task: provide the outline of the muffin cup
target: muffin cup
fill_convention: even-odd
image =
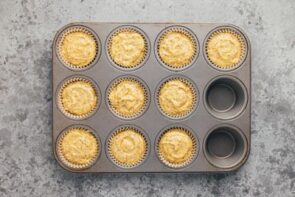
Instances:
[[[117,28],[111,32],[107,39],[106,45],[108,58],[109,58],[110,62],[116,67],[123,70],[132,70],[136,69],[140,67],[144,64],[147,59],[149,55],[149,50],[150,46],[148,38],[144,32],[140,29],[139,28],[134,26],[130,26],[126,25],[127,26],[122,26]],[[111,44],[112,38],[122,32],[134,32],[140,34],[144,40],[145,44],[145,54],[141,61],[138,63],[134,65],[130,65],[128,66],[117,63],[113,58],[110,52],[111,48]]]
[[[100,55],[101,50],[100,49],[100,41],[97,35],[92,30],[87,27],[83,26],[70,26],[62,31],[57,39],[57,46],[56,44],[57,50],[57,55],[61,62],[68,68],[72,70],[78,71],[87,69],[94,65],[95,63],[98,59]],[[87,34],[91,36],[94,40],[96,44],[96,54],[92,61],[88,64],[81,66],[77,66],[70,63],[62,56],[61,51],[61,46],[66,36],[74,32],[82,32]]]
[[[226,26],[222,26],[215,29],[208,34],[205,40],[204,55],[206,60],[212,67],[221,71],[228,71],[233,70],[241,66],[244,61],[246,58],[248,49],[247,44],[247,42],[245,36],[237,29],[233,27]],[[241,44],[241,50],[242,50],[241,54],[242,54],[238,63],[234,64],[229,66],[223,67],[214,63],[214,62],[210,60],[208,53],[208,49],[207,46],[211,38],[219,34],[220,33],[229,33],[237,37]]]
[[[148,107],[150,102],[150,95],[148,87],[142,80],[135,76],[127,75],[128,76],[123,76],[119,77],[112,81],[106,91],[106,99],[107,105],[110,111],[116,116],[122,119],[130,120],[133,119],[137,118],[144,114]],[[139,112],[132,115],[123,114],[119,112],[113,107],[112,107],[111,103],[109,99],[109,95],[110,95],[112,89],[117,85],[124,81],[134,81],[140,84],[141,87],[143,88],[145,97],[144,106],[140,110]]]
[[[94,165],[98,159],[100,155],[101,149],[101,145],[99,137],[96,135],[90,127],[82,125],[74,125],[67,128],[60,133],[56,141],[56,152],[59,159],[63,165],[72,170],[82,170],[87,169]],[[82,164],[74,164],[70,162],[64,157],[61,148],[61,143],[66,134],[72,131],[74,129],[79,129],[84,130],[94,136],[97,142],[97,153],[95,157],[89,162],[86,164],[80,165]]]
[[[207,111],[213,116],[219,119],[226,120],[234,118],[240,115],[244,110],[248,102],[248,95],[246,89],[241,81],[231,76],[218,76],[208,83],[204,91],[204,104]]]
[[[197,108],[198,102],[198,94],[199,96],[198,90],[196,87],[196,86],[193,81],[184,76],[176,75],[174,75],[167,78],[160,82],[160,84],[157,88],[156,95],[156,101],[158,110],[165,116],[172,119],[182,119],[186,118],[192,114],[195,110]],[[159,97],[160,91],[163,86],[168,82],[174,80],[179,80],[181,81],[190,87],[191,90],[194,97],[193,99],[193,103],[190,110],[187,112],[183,114],[179,115],[173,115],[168,113],[163,110],[160,104]]]
[[[192,132],[192,130],[184,126],[173,125],[162,130],[158,136],[156,140],[156,145],[155,150],[158,157],[161,162],[167,166],[174,169],[177,169],[186,167],[193,162],[196,158],[198,154],[199,150],[199,144],[197,136]],[[161,153],[160,154],[159,147],[159,143],[164,134],[165,134],[173,129],[179,129],[183,131],[192,139],[193,145],[193,150],[192,154],[189,159],[182,163],[177,164],[167,161]]]
[[[72,76],[63,81],[58,89],[57,94],[57,103],[58,107],[62,113],[66,116],[71,119],[78,120],[82,120],[87,118],[91,116],[96,112],[98,108],[100,103],[101,103],[100,92],[98,87],[93,80],[87,77],[77,76]],[[62,101],[62,92],[65,87],[70,84],[78,81],[82,81],[87,83],[91,85],[91,86],[95,91],[97,98],[97,102],[95,107],[90,111],[86,114],[82,115],[76,115],[72,114],[64,109]]]
[[[134,168],[138,166],[143,164],[143,163],[147,158],[149,154],[150,148],[149,141],[147,136],[145,132],[140,128],[133,125],[122,125],[124,126],[120,126],[113,131],[111,133],[107,139],[106,144],[106,153],[109,159],[117,166],[123,168]],[[141,135],[144,139],[146,145],[146,149],[144,154],[140,161],[136,162],[138,163],[130,164],[126,164],[119,161],[115,158],[110,149],[111,143],[110,143],[113,137],[117,135],[118,133],[123,132],[128,129],[131,129],[135,131],[137,133]]]
[[[234,126],[228,125],[218,125],[218,126],[210,130],[205,139],[203,145],[204,154],[209,163],[216,167],[221,168],[233,168],[242,164],[246,157],[248,145],[247,140],[242,131]]]
[[[172,26],[163,30],[157,37],[155,47],[156,57],[161,64],[166,68],[171,70],[178,71],[185,69],[189,67],[194,63],[198,56],[199,52],[199,47],[198,40],[194,33],[192,31],[185,27],[181,26]],[[194,49],[194,54],[189,61],[190,62],[180,66],[170,65],[163,61],[159,53],[159,49],[161,40],[170,32],[176,32],[181,33],[185,35],[190,38],[191,42],[193,43]]]

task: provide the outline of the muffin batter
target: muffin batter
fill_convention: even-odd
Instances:
[[[159,105],[163,112],[170,116],[183,116],[190,112],[192,109],[195,102],[195,96],[191,86],[182,81],[178,79],[174,79],[167,82],[162,86],[159,92]]]
[[[135,165],[139,163],[144,159],[147,146],[144,137],[132,128],[128,128],[121,131],[119,132],[112,137],[111,138],[109,143],[109,147],[110,155],[112,155],[114,159],[122,165],[125,166],[131,166]]]
[[[65,35],[60,44],[60,50],[59,50],[61,57],[65,62],[66,63],[78,68],[82,68],[86,66],[92,62],[95,58],[97,53],[97,44],[93,36],[89,33],[84,32],[80,31],[74,31],[76,32],[71,32]]]
[[[99,149],[99,147],[96,139],[94,135],[90,133],[87,129],[81,128],[74,128],[72,129],[71,129],[62,137],[59,145],[60,151],[65,160],[71,164],[76,165],[86,165],[91,163],[96,157],[98,153]]]
[[[134,67],[141,63],[145,57],[146,55],[146,45],[144,37],[139,33],[135,31],[127,30],[115,34],[110,41],[109,52],[111,57],[114,62],[120,66],[128,68],[130,67]]]
[[[173,128],[166,132],[160,139],[158,146],[159,153],[163,159],[169,163],[174,164],[183,164],[192,158],[193,154],[195,151],[194,147],[194,143],[192,139],[183,129],[177,128]]]
[[[164,34],[163,38],[159,40],[159,55],[162,61],[169,66],[173,67],[174,68],[180,68],[185,66],[191,62],[196,52],[195,44],[189,36],[181,32],[172,31]]]
[[[87,115],[95,109],[97,105],[98,101],[97,95],[95,90],[91,83],[86,81],[78,80],[79,81],[75,81],[71,82],[64,87],[61,91],[60,97],[63,109],[72,115],[76,116],[80,116]]]
[[[243,42],[239,39],[238,35],[234,34],[230,32],[219,32],[217,33],[212,35],[209,39],[207,45],[207,52],[209,60],[214,64],[219,67],[224,69],[232,67],[239,63],[243,57],[243,48],[245,47]]]
[[[119,115],[124,116],[134,116],[140,113],[145,106],[146,102],[146,98],[145,91],[141,84],[138,81],[126,79],[113,86],[110,91],[109,98],[110,105]]]

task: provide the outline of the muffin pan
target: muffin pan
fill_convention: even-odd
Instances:
[[[248,157],[250,151],[251,127],[251,52],[249,39],[238,27],[228,24],[209,24],[187,23],[174,24],[170,23],[71,23],[62,28],[56,35],[53,44],[53,129],[52,133],[53,149],[57,161],[64,169],[74,172],[226,172],[235,170],[244,164]],[[75,128],[86,128],[93,133],[99,143],[99,149],[95,161],[84,168],[74,168],[65,162],[58,148],[59,140],[68,129]],[[96,91],[98,104],[85,116],[77,118],[65,112],[60,102],[60,89],[72,79],[86,79],[93,84]],[[145,94],[144,107],[134,116],[125,117],[117,113],[110,105],[108,95],[113,83],[121,79],[134,79],[142,84]],[[146,150],[141,161],[133,165],[125,165],[115,161],[109,150],[109,139],[122,128],[136,128],[144,137]],[[159,104],[159,91],[163,84],[172,79],[181,79],[188,82],[195,97],[188,113],[182,116],[171,116],[163,112]],[[96,55],[90,63],[79,68],[65,62],[60,52],[61,42],[69,32],[80,31],[91,34],[97,46]],[[145,46],[140,45],[138,49],[144,50],[143,54],[130,53],[141,58],[134,66],[124,67],[115,63],[110,54],[110,39],[120,32],[124,32],[129,30],[139,33],[143,38]],[[207,42],[217,33],[230,33],[237,36],[242,48],[239,62],[235,61],[233,65],[225,67],[218,67],[208,56]],[[163,160],[163,155],[159,154],[159,142],[162,136],[173,128],[178,128],[188,134],[192,140],[187,148],[193,155],[182,165],[175,165]],[[188,37],[182,41],[192,40],[192,45],[179,49],[179,45],[173,45],[175,49],[184,52],[191,47],[195,50],[191,56],[182,56],[187,58],[182,66],[177,64],[181,59],[172,59],[164,62],[159,53],[159,42],[171,31],[182,32]],[[215,55],[219,53],[224,57],[231,57],[231,52],[225,48],[233,43],[222,42],[221,49],[209,53]],[[179,96],[179,103],[172,104],[178,106],[187,101],[186,95]],[[174,144],[171,149],[181,147],[184,144]],[[170,54],[166,47],[163,54]],[[76,51],[81,56],[85,55],[80,51]],[[176,65],[167,65],[171,61]],[[63,50],[72,50],[71,47]],[[137,50],[132,48],[127,50]]]

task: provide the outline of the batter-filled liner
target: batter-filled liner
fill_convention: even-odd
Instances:
[[[183,76],[171,76],[162,81],[157,89],[156,94],[156,100],[157,106],[161,113],[166,116],[173,119],[180,119],[188,117],[196,109],[199,98],[197,89],[193,82],[189,79]]]
[[[91,116],[96,112],[101,101],[100,92],[98,87],[93,80],[87,77],[76,75],[78,76],[73,76],[69,78],[62,82],[58,90],[57,95],[57,104],[61,112],[68,117],[72,119],[81,120],[87,118]],[[67,100],[68,102],[73,103],[69,106],[66,106],[64,99],[63,94],[70,86],[74,86],[71,90],[71,94]],[[85,110],[85,108],[89,108],[89,110],[84,111],[84,113],[78,111]],[[83,97],[85,98],[83,102]],[[80,108],[76,107],[80,106]],[[90,103],[89,98],[91,101]]]
[[[143,65],[148,57],[149,49],[149,42],[147,37],[143,31],[138,28],[134,26],[123,26],[116,29],[112,32],[107,40],[107,52],[108,56],[112,63],[121,69],[128,70],[132,70],[138,68]]]
[[[56,152],[59,159],[65,166],[73,170],[81,170],[89,168],[96,163],[101,151],[101,146],[100,139],[96,135],[91,128],[83,125],[75,125],[65,129],[58,137],[56,144]],[[68,146],[62,142],[65,140],[68,142]],[[74,142],[70,144],[69,140],[74,140]],[[82,162],[78,160],[86,160]],[[65,145],[68,148],[64,149]],[[65,152],[67,149],[67,154]]]
[[[72,26],[62,31],[57,40],[57,54],[62,63],[70,69],[80,71],[78,70],[83,70],[93,66],[98,59],[100,55],[100,42],[98,38],[94,32],[90,29],[83,26]],[[63,45],[69,45],[67,48]],[[72,44],[75,43],[75,45]]]
[[[247,53],[247,43],[245,38],[243,34],[238,30],[232,27],[219,27],[210,33],[207,37],[205,43],[205,55],[206,59],[212,67],[216,68],[220,70],[227,71],[235,69],[239,67],[244,61],[246,57]]]
[[[189,29],[181,26],[171,26],[161,32],[156,41],[156,56],[163,65],[167,68],[173,70],[182,70],[192,65],[196,59],[198,55],[199,50],[197,38]]]
[[[134,76],[128,75],[126,76],[118,77],[110,84],[106,92],[106,99],[107,105],[112,113],[120,118],[127,119],[133,119],[138,117],[142,115],[147,109],[149,104],[150,96],[148,88],[146,84],[140,79]]]
[[[143,130],[135,126],[131,125],[123,125],[113,131],[107,140],[106,147],[107,145],[107,154],[111,161],[116,165],[123,168],[133,168],[138,166],[142,164],[147,157],[150,148],[148,139],[146,135]]]
[[[164,129],[160,134],[157,140],[156,145],[156,152],[160,161],[169,167],[177,169],[178,168],[182,168],[188,166],[196,157],[198,153],[199,146],[197,137],[187,128],[180,126],[171,126],[171,127]]]

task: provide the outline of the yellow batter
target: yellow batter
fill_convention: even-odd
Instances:
[[[108,98],[111,106],[119,115],[124,116],[134,116],[140,113],[145,106],[146,104],[146,99],[145,90],[142,86],[138,81],[126,79],[113,86],[110,91]]]
[[[73,66],[78,68],[82,68],[86,66],[92,62],[95,58],[97,53],[97,44],[94,38],[91,34],[85,32],[79,31],[75,32],[71,32],[65,35],[60,44],[60,51],[59,51],[62,58],[65,62]]]
[[[85,81],[79,80],[77,81],[73,81],[68,84],[61,90],[60,97],[63,109],[64,110],[70,114],[76,116],[80,116],[87,115],[95,109],[98,103],[98,100],[96,92],[94,88],[91,84],[92,83]]]
[[[238,35],[228,32],[219,32],[217,33],[212,35],[209,39],[207,43],[207,52],[209,60],[214,64],[219,67],[224,69],[232,67],[239,63],[242,58],[243,58],[243,54],[242,52],[244,47],[245,47],[243,42],[239,39]]]
[[[139,33],[134,31],[127,30],[118,33],[112,37],[110,41],[109,52],[112,59],[115,63],[123,67],[130,68],[130,67],[134,67],[141,63],[145,57],[146,55],[146,45],[144,37]]]
[[[167,82],[160,88],[159,95],[159,101],[160,107],[164,113],[165,113],[170,116],[183,116],[190,112],[192,109],[196,98],[191,86],[184,82],[178,79],[174,79]]]
[[[166,161],[171,164],[183,164],[193,157],[193,155],[196,150],[195,149],[193,139],[182,129],[177,128],[173,128],[168,131],[161,137],[158,146],[159,150],[158,148],[159,153],[165,161]]]
[[[191,62],[196,52],[195,44],[189,36],[183,33],[179,32],[172,31],[165,34],[164,35],[162,39],[160,39],[159,46],[159,55],[162,61],[169,66],[173,67],[174,68],[180,68],[185,66]]]
[[[143,136],[133,129],[132,128],[128,128],[126,129],[121,131],[116,134],[110,139],[109,146],[110,155],[120,164],[126,166],[133,166],[138,164],[144,159],[147,147],[147,145]]]
[[[99,146],[95,136],[88,131],[87,129],[81,128],[74,128],[72,129],[71,129],[62,137],[59,145],[60,151],[65,160],[71,164],[76,165],[86,165],[91,163],[96,157],[99,151]]]

